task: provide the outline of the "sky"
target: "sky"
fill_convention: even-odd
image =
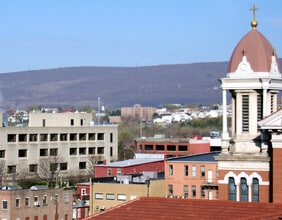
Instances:
[[[0,5],[0,73],[4,73],[31,70],[81,66],[141,66],[203,62],[228,61],[234,48],[239,41],[251,28],[250,24],[253,14],[250,8],[255,4],[259,9],[256,13],[258,24],[258,29],[271,43],[280,58],[282,55],[282,0],[267,0],[173,0],[50,0],[46,1],[30,0],[11,0],[7,1],[1,0]]]

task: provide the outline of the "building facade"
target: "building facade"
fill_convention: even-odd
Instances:
[[[206,153],[173,158],[169,158],[166,160],[165,173],[167,197],[172,198],[182,198],[205,199],[210,199],[208,200],[218,199],[218,180],[217,163],[214,158],[220,152],[209,152],[211,153]]]
[[[200,153],[210,152],[210,142],[209,140],[205,140],[177,138],[157,138],[153,137],[155,138],[139,138],[135,140],[136,152],[139,153],[162,154],[164,154],[166,158],[172,157],[181,156]]]
[[[28,127],[0,127],[0,154],[1,174],[5,177],[5,181],[13,181],[22,178],[31,177],[52,178],[56,178],[63,181],[70,176],[74,176],[93,175],[94,164],[105,162],[115,161],[118,157],[117,136],[118,129],[117,125],[93,125],[91,114],[85,113],[32,113],[30,116],[30,122]]]
[[[3,220],[21,219],[24,220],[40,220],[38,219],[47,220],[52,220],[56,219],[71,220],[72,218],[72,212],[73,192],[72,190],[54,189],[27,189],[5,190],[0,190],[0,196],[1,206],[0,219]]]
[[[228,72],[226,77],[221,79],[222,94],[223,100],[223,119],[222,142],[222,153],[217,157],[219,174],[219,199],[226,200],[257,202],[274,202],[273,197],[276,192],[273,189],[274,180],[271,179],[271,175],[274,171],[275,165],[271,165],[272,161],[275,156],[271,154],[271,145],[267,144],[261,137],[261,131],[258,125],[258,122],[277,111],[277,97],[279,92],[282,88],[282,81],[279,62],[275,51],[270,43],[257,29],[257,22],[254,16],[251,25],[252,29],[239,41],[232,54],[229,64]],[[229,134],[227,128],[227,92],[231,93],[232,118],[231,133]],[[252,9],[255,15],[257,9],[254,5]]]
[[[156,113],[157,109],[153,107],[143,107],[139,104],[136,104],[132,107],[122,107],[121,110],[121,117],[128,117],[138,119],[148,121],[153,119],[153,114]]]

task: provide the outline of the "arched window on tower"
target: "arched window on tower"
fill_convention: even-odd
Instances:
[[[228,192],[229,196],[229,200],[232,201],[236,201],[236,188],[235,181],[233,177],[229,177],[229,181],[228,186],[229,194]]]
[[[247,183],[246,178],[241,178],[240,193],[241,201],[248,201],[248,187]]]
[[[259,202],[259,182],[258,178],[253,178],[252,193],[252,201],[255,202]]]

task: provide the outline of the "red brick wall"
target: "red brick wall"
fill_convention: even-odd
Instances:
[[[281,161],[282,155],[282,149],[276,148],[277,149],[273,149],[273,202],[276,203],[282,203],[282,159]]]

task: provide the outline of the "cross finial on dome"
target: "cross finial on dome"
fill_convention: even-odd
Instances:
[[[242,51],[243,56],[245,56],[246,52],[246,50],[244,48]]]
[[[258,24],[258,22],[256,20],[256,11],[260,9],[255,7],[257,6],[254,5],[253,6],[250,10],[254,11],[253,12],[253,20],[251,22],[251,27],[252,25],[253,29],[257,29],[256,28]]]

